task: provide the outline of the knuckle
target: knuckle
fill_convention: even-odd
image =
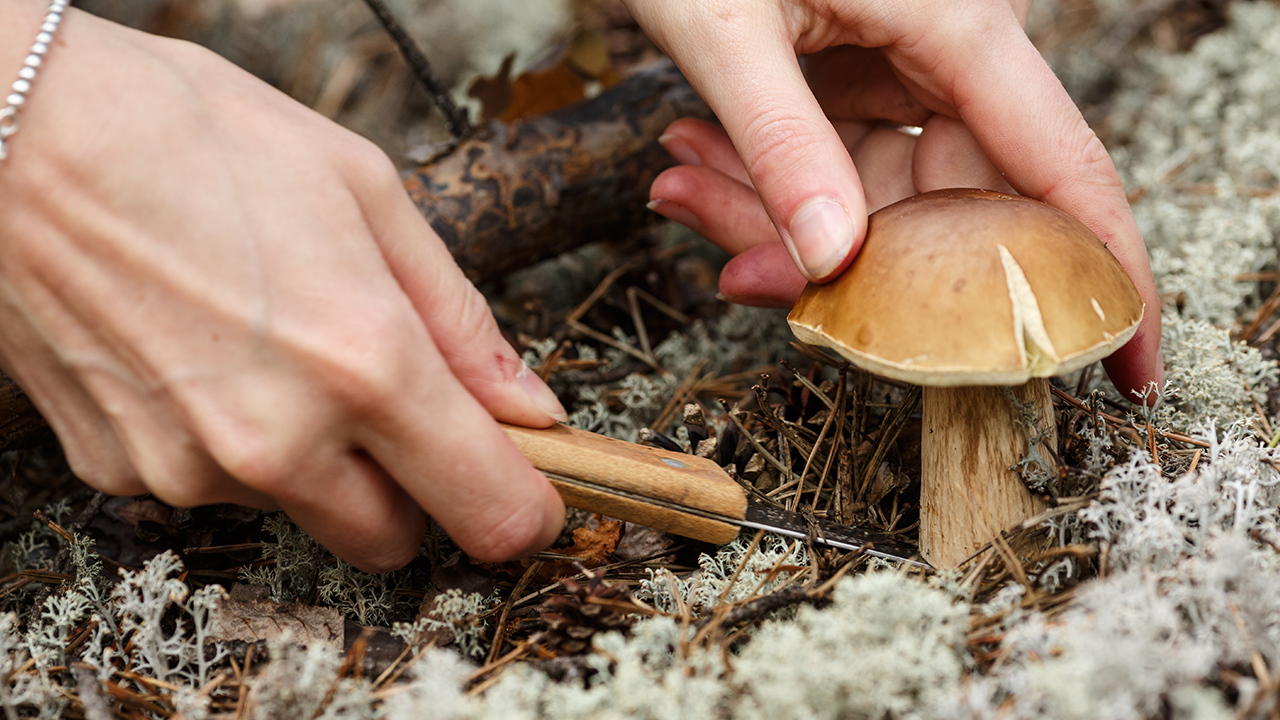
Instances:
[[[90,444],[81,442],[76,438],[61,438],[68,465],[72,473],[85,484],[105,494],[118,496],[140,494],[147,491],[141,476],[123,454],[106,449],[93,449]]]
[[[212,502],[209,484],[197,477],[184,473],[163,473],[148,478],[147,487],[156,498],[173,507],[184,508],[194,507]]]
[[[399,174],[389,156],[371,141],[353,133],[345,133],[346,141],[343,145],[343,159],[346,170],[363,181],[374,183],[383,186],[390,184],[400,188]]]
[[[173,395],[186,418],[184,453],[164,466],[164,493],[182,506],[223,501],[229,489],[237,483],[252,490],[274,498],[296,471],[299,462],[305,459],[304,451],[311,430],[323,424],[323,419],[299,406],[298,388],[288,382],[265,385],[246,379],[245,383],[216,389],[200,386],[177,388]]]
[[[1118,179],[1109,153],[1101,139],[1088,127],[1087,123],[1082,116],[1079,121],[1082,133],[1086,133],[1086,140],[1078,150],[1080,162],[1091,170],[1099,177],[1109,182]]]
[[[105,464],[89,460],[81,456],[68,452],[67,459],[72,473],[83,482],[96,490],[108,495],[119,496],[135,495],[148,491],[139,474],[127,465],[113,463]]]
[[[535,504],[523,504],[508,511],[506,515],[487,525],[483,523],[466,537],[455,539],[468,555],[477,560],[491,562],[501,562],[521,556],[533,549],[543,531],[540,507]]]
[[[749,175],[757,184],[782,183],[808,166],[808,162],[813,148],[821,146],[820,139],[804,118],[776,107],[767,107],[750,118],[746,127],[746,136],[751,138],[752,151],[746,164]]]
[[[371,573],[385,573],[397,570],[408,564],[417,555],[419,545],[415,543],[400,543],[389,546],[383,546],[371,553],[358,557],[354,556],[348,561],[362,572]]]
[[[1123,194],[1123,186],[1107,149],[1101,140],[1088,125],[1084,117],[1079,117],[1071,131],[1063,134],[1062,144],[1059,148],[1060,166],[1075,169],[1072,173],[1061,176],[1038,193],[1038,198],[1053,203],[1053,198],[1079,184],[1102,192]]]
[[[175,507],[192,507],[211,502],[217,487],[216,480],[221,474],[209,460],[197,451],[189,435],[179,429],[176,436],[157,443],[151,438],[127,444],[130,457],[148,491],[164,502]]]
[[[213,459],[227,474],[252,489],[272,497],[278,497],[289,489],[291,479],[296,473],[298,466],[298,453],[292,449],[286,439],[277,434],[262,432],[229,432],[206,441]]]
[[[494,342],[495,338],[501,338],[501,333],[486,299],[472,284],[466,283],[463,291],[455,295],[453,299],[454,306],[450,315],[452,322],[450,327],[459,329],[458,341],[450,350],[455,354],[467,355],[469,350],[482,347],[486,348]],[[470,353],[478,358],[486,353]],[[506,343],[499,343],[500,348]]]

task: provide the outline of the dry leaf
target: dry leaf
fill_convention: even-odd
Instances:
[[[617,520],[608,520],[598,516],[599,521],[598,528],[583,527],[573,531],[574,545],[567,549],[558,552],[577,557],[585,567],[594,567],[608,562],[608,555],[616,549],[621,539],[623,523]]]
[[[495,76],[474,79],[468,90],[468,95],[481,101],[484,120],[495,118],[507,123],[547,114],[585,99],[591,88],[597,90],[610,87],[620,82],[621,76],[612,65],[607,38],[600,30],[582,29],[574,36],[561,56],[553,63],[525,71],[514,79],[510,77],[514,62],[514,55],[507,55]]]
[[[672,547],[678,541],[672,534],[643,525],[632,523],[626,523],[623,534],[623,538],[613,553],[621,559],[628,560],[655,556],[659,553]]]
[[[610,561],[609,555],[617,549],[623,533],[623,521],[607,520],[601,516],[595,515],[596,527],[584,526],[573,531],[574,544],[567,548],[551,550],[556,554],[577,557],[576,564],[587,568],[591,568],[606,564]],[[541,580],[550,580],[574,575],[578,570],[574,562],[546,562],[536,576]],[[533,561],[522,561],[526,564]]]
[[[238,585],[233,588],[231,596],[220,602],[213,613],[210,638],[214,640],[228,641],[237,640],[248,643],[278,638],[289,632],[293,642],[302,645],[321,643],[341,653],[344,647],[344,618],[336,609],[298,604],[279,604],[268,600],[254,599],[247,593],[238,590],[244,586]]]

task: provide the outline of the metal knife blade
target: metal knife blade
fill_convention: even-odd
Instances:
[[[566,504],[710,542],[725,543],[735,537],[741,528],[761,529],[839,549],[862,550],[872,556],[929,568],[912,545],[870,530],[846,526],[823,519],[809,519],[800,514],[749,499],[743,489],[716,464],[704,458],[629,443],[561,425],[539,430],[503,425],[504,429],[529,460],[553,482]]]
[[[562,484],[604,492],[634,501],[714,520],[742,528],[759,529],[833,548],[854,551],[861,550],[871,556],[926,568],[933,567],[921,559],[917,548],[877,532],[844,525],[822,519],[813,519],[812,525],[802,514],[748,499],[744,516],[740,518],[661,501],[657,499],[604,486],[544,470],[544,474],[559,486]],[[619,517],[625,521],[633,518]]]

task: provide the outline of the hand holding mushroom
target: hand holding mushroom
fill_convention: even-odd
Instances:
[[[1034,407],[1051,452],[1053,424],[1047,377],[1073,371],[1111,354],[1134,335],[1144,314],[1141,298],[1115,259],[1086,227],[1061,211],[1033,200],[982,190],[942,190],[914,196],[871,214],[865,245],[850,270],[828,285],[808,285],[789,316],[790,326],[800,340],[833,348],[856,365],[888,377],[923,386],[921,551],[934,566],[954,567],[1002,531],[1035,514],[1040,506],[1013,469],[1033,449],[1027,439],[1039,434],[1019,426],[1014,401]],[[1011,396],[1002,398],[1001,387],[1014,386]]]
[[[867,212],[917,192],[949,187],[985,187],[1035,197],[1077,218],[1100,238],[1132,279],[1149,311],[1130,342],[1105,362],[1109,376],[1123,393],[1163,380],[1159,349],[1159,301],[1142,241],[1108,154],[1020,27],[1026,2],[995,0],[875,3],[862,0],[708,3],[628,0],[628,5],[649,34],[670,53],[722,120],[725,130],[684,120],[670,126],[663,143],[683,165],[661,175],[650,190],[656,212],[690,225],[737,256],[721,275],[721,293],[745,304],[787,306],[797,298],[806,280],[826,281],[839,274],[856,253],[865,234]],[[918,138],[880,126],[883,121],[924,127]],[[810,54],[804,73],[796,56]]]

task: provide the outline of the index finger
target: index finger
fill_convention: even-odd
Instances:
[[[809,280],[820,282],[834,278],[850,262],[866,231],[866,208],[860,177],[840,137],[811,92],[797,60],[792,20],[801,13],[785,12],[772,2],[714,2],[682,3],[628,0],[628,6],[649,35],[668,52],[721,121],[796,266]]]

